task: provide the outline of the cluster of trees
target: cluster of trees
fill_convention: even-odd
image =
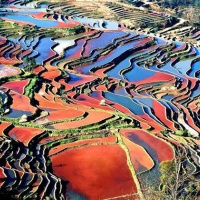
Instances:
[[[178,22],[178,19],[175,17],[171,16],[166,22],[148,23],[148,24],[144,22],[142,22],[142,21],[136,24],[135,23],[135,28],[140,28],[145,29],[143,28],[148,28],[153,29],[150,31],[155,32],[156,32],[161,29],[164,28],[171,26]]]
[[[34,57],[30,58],[27,56],[26,55],[24,62],[25,62],[27,71],[31,72],[33,68],[34,69],[36,67],[37,63],[36,64],[36,59]]]
[[[173,9],[176,13],[176,16],[184,18],[189,20],[192,25],[197,24],[199,27],[200,23],[200,13],[199,15],[200,9],[200,0],[164,0],[156,2],[163,8],[169,8]]]
[[[86,31],[87,31],[87,27],[81,26],[83,25],[79,25],[71,28],[60,28],[52,29],[50,30],[54,31],[55,34],[59,34],[60,33],[68,36],[69,35],[74,35],[82,33]]]
[[[165,7],[169,7],[173,9],[173,8],[180,7],[180,6],[183,7],[192,6],[196,7],[200,7],[200,1],[198,0],[163,0],[162,3],[163,6]],[[158,4],[160,2],[159,0]]]
[[[176,149],[176,158],[172,161],[167,161],[160,163],[159,170],[161,174],[160,178],[156,180],[151,180],[150,179],[151,183],[147,180],[143,186],[142,190],[145,198],[147,200],[196,200],[200,195],[200,181],[199,183],[198,178],[195,177],[194,169],[188,161],[187,154],[187,150],[182,148],[183,149]],[[157,190],[155,186],[156,185],[152,185],[152,181],[157,184],[159,182],[159,186]]]
[[[66,28],[66,32],[70,35],[74,35],[85,32],[85,30],[84,26],[80,25],[78,25],[78,26],[67,29]]]

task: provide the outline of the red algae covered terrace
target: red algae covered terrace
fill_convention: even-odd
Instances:
[[[114,136],[110,136],[103,138],[91,139],[87,139],[79,141],[77,141],[65,144],[60,145],[57,147],[52,148],[49,152],[49,156],[54,156],[54,154],[56,154],[64,150],[70,149],[75,147],[79,148],[78,147],[89,145],[88,146],[92,145],[96,145],[111,144],[115,144],[117,140],[118,139]]]
[[[80,148],[72,149],[62,152],[57,155],[51,157],[53,165],[53,172],[59,177],[64,180],[70,181],[70,186],[67,190],[67,194],[70,195],[70,191],[74,193],[78,194],[88,199],[101,199],[112,198],[120,196],[128,195],[134,192],[137,192],[136,186],[132,178],[129,168],[128,169],[125,153],[120,146],[116,145],[101,145],[99,146],[88,146]]]
[[[20,94],[23,94],[25,86],[28,84],[29,80],[28,79],[26,80],[20,80],[12,81],[2,84],[1,87],[7,88],[12,90]]]
[[[122,137],[123,141],[127,148],[128,148],[130,155],[132,164],[133,164],[135,170],[139,173],[149,170],[154,166],[154,162],[151,157],[143,147],[135,143],[123,136]]]
[[[145,146],[147,147],[148,146],[156,152],[157,160],[158,158],[159,162],[166,161],[170,161],[174,159],[174,151],[171,145],[165,141],[161,139],[156,137],[157,136],[152,135],[147,132],[143,130],[137,129],[121,129],[120,132],[121,133],[130,140],[137,143],[138,144],[145,147]]]
[[[6,8],[2,8],[0,35],[0,108],[0,196],[4,193],[20,199],[84,200],[136,200],[136,194],[142,200],[144,186],[149,176],[159,180],[162,176],[160,168],[162,164],[170,163],[176,159],[177,149],[188,153],[184,162],[193,169],[183,169],[195,179],[199,173],[199,152],[200,148],[199,135],[199,114],[200,74],[198,69],[200,50],[191,44],[179,43],[162,39],[152,34],[141,33],[136,30],[129,30],[129,25],[106,19],[107,16],[117,18],[122,4],[114,8],[114,12],[110,12],[116,3],[89,1],[81,2],[76,1],[56,2],[32,2],[26,3],[19,1],[9,0],[10,4]],[[143,14],[134,18],[138,22],[143,17],[150,22],[157,22],[158,18],[165,20],[160,14],[151,14],[152,20],[144,11],[126,10],[126,15]],[[155,188],[163,185],[158,181],[155,185],[152,180],[150,187]],[[187,183],[184,183],[184,191],[181,195],[187,193]],[[192,35],[199,38],[199,33],[192,30]]]
[[[9,93],[12,98],[12,104],[10,108],[17,110],[25,111],[33,113],[36,111],[36,108],[31,105],[30,103],[30,99],[26,96],[13,91],[10,91]]]
[[[0,136],[5,136],[5,130],[13,124],[9,122],[0,122]]]
[[[39,135],[43,133],[43,130],[37,128],[21,127],[16,127],[18,126],[15,127],[11,130],[10,130],[8,135],[15,140],[19,141],[25,145],[26,146],[28,146],[30,142],[34,137]]]
[[[54,121],[61,120],[73,119],[79,117],[83,116],[84,112],[84,111],[72,109],[65,109],[67,110],[51,111],[50,111],[48,116],[38,120],[34,123],[39,124],[43,124]]]
[[[112,117],[112,115],[108,113],[104,112],[94,112],[90,111],[92,112],[88,112],[88,116],[87,116],[83,119],[78,121],[66,122],[56,124],[52,125],[53,128],[59,130],[65,129],[69,129],[76,128],[84,126],[95,123],[100,122],[103,120],[105,120]]]

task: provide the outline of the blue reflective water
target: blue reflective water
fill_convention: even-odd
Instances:
[[[26,36],[22,36],[24,37],[20,38],[19,42],[23,49],[26,50],[28,49],[26,42],[25,44]]]
[[[152,148],[149,144],[145,142],[135,134],[134,134],[130,132],[130,135],[129,133],[128,137],[130,140],[144,148],[153,160],[154,162],[154,166],[149,173],[149,170],[147,173],[143,173],[141,174],[141,178],[144,178],[144,181],[147,181],[147,179],[150,179],[148,183],[152,181],[153,180],[155,180],[160,177],[161,173],[160,175],[159,168],[159,163],[158,156],[156,150],[153,149],[155,148]],[[155,188],[155,183],[153,185]]]
[[[145,106],[143,106],[144,111],[148,116],[156,121],[160,124],[162,124],[156,117],[152,112],[152,111],[149,107]]]
[[[123,69],[128,68],[131,64],[130,59],[136,56],[134,55],[132,55],[130,56],[124,60],[122,61],[118,64],[113,67],[115,68],[113,68],[107,72],[105,73],[110,77],[112,77],[117,78],[122,80],[123,79],[121,75],[120,76],[120,71]]]
[[[54,27],[58,25],[58,22],[49,20],[42,20],[36,19],[30,16],[26,15],[8,15],[7,14],[6,19],[14,20],[22,22],[27,22],[35,25],[42,28],[49,28]]]
[[[127,50],[128,50],[136,46],[142,41],[137,41],[135,42],[129,43],[122,46],[120,46],[117,48],[113,50],[111,54],[108,55],[110,56],[105,56],[104,60],[103,58],[102,60],[101,57],[95,62],[93,64],[79,68],[76,68],[86,74],[88,74],[92,68],[94,68],[98,66],[104,65],[110,62],[115,58],[116,58],[121,55],[121,54]]]
[[[48,8],[48,4],[44,3],[40,3],[42,4],[39,4],[40,8]]]
[[[167,101],[160,99],[161,100],[157,100],[170,111],[176,113],[179,111],[177,107],[173,104],[172,103],[171,101]]]
[[[199,48],[195,48],[196,52],[196,55],[200,55],[200,49]]]
[[[178,112],[179,110],[173,103],[169,101],[165,101],[166,103],[166,105],[168,105],[171,111],[172,110],[174,112]]]
[[[125,78],[129,81],[131,82],[135,82],[143,80],[151,77],[155,75],[156,72],[149,70],[145,68],[142,68],[138,67],[138,65],[134,62],[132,65],[133,68],[128,72],[124,74]]]
[[[171,111],[171,107],[169,106],[165,100],[161,99],[156,101],[160,101],[158,102],[161,103],[164,107],[165,105],[165,108]]]
[[[83,79],[81,78],[83,77],[70,73],[69,72],[70,78],[70,82],[69,80],[68,84],[71,84],[76,82]]]
[[[122,31],[113,31],[111,32],[105,32],[101,34],[98,38],[89,40],[86,45],[85,48],[86,49],[88,53],[87,54],[89,53],[93,50],[99,48],[103,48],[107,46],[108,44],[113,43],[111,42],[115,39],[123,36],[127,34],[126,33]],[[88,52],[87,47],[89,50],[89,52]]]
[[[176,48],[178,48],[182,46],[183,44],[184,46],[184,42],[179,42],[175,41]]]
[[[157,37],[155,37],[155,41],[156,41],[158,45],[163,45],[167,44],[167,41],[161,38]]]
[[[37,51],[39,54],[40,55],[37,55],[36,59],[36,63],[40,64],[38,63],[42,64],[44,60],[45,60],[49,57],[50,51],[51,53],[50,49],[55,43],[56,42],[52,41],[50,37],[45,38],[40,39],[40,41],[39,42],[35,49],[35,51],[33,51],[29,57],[33,57],[33,53],[34,55]]]
[[[164,95],[162,98],[162,99],[170,101],[174,98],[174,95],[166,94],[168,95]]]
[[[181,74],[186,75],[186,72],[190,69],[191,65],[191,63],[192,59],[188,59],[190,60],[179,61],[179,62],[175,64],[174,68],[178,70]]]
[[[173,68],[171,65],[171,61],[170,61],[163,66],[161,68],[157,68],[157,65],[152,66],[151,69],[155,71],[162,72],[177,76],[178,77],[183,77],[183,75],[179,73],[177,69]]]
[[[145,98],[140,97],[136,97],[135,99],[140,102],[152,108],[153,106],[153,99],[148,97],[143,97]]]
[[[23,111],[19,110],[11,109],[9,113],[4,116],[6,118],[18,118],[25,114],[25,115],[29,116],[33,114],[32,113],[27,111]]]
[[[114,43],[115,44],[116,44],[122,40],[126,40],[130,39],[135,36],[136,36],[136,33],[132,32],[129,32],[130,35],[126,37],[121,39],[120,37],[120,39],[116,39]],[[128,32],[123,32],[126,33],[124,36],[127,35]]]
[[[117,95],[109,92],[103,92],[103,96],[107,99],[113,102],[120,104],[125,107],[127,108],[133,113],[137,115],[143,115],[144,113],[144,111],[143,111],[141,106],[140,106],[129,98],[128,98],[124,96]]]
[[[197,60],[194,64],[193,62],[190,73],[188,75],[191,77],[196,77],[196,72],[200,70],[200,59],[198,62]]]
[[[25,43],[27,46],[30,46],[34,40],[34,38],[32,37],[28,38],[30,39],[26,38]]]
[[[108,76],[120,79],[122,80],[123,79],[121,75],[120,74],[121,70],[129,67],[131,64],[130,60],[133,58],[134,58],[143,54],[145,54],[148,52],[146,51],[138,53],[137,53],[130,56],[124,60],[123,60],[113,68],[107,72],[106,73]]]
[[[128,95],[124,87],[123,87],[119,89],[117,88],[112,92],[115,94],[127,97]]]

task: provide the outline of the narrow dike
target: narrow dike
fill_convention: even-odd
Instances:
[[[131,161],[130,154],[128,149],[124,143],[119,132],[117,131],[115,132],[114,133],[114,134],[117,138],[118,143],[122,148],[125,151],[127,159],[127,164],[131,172],[134,182],[136,185],[137,189],[137,193],[139,197],[140,200],[145,200],[143,194],[141,190],[140,184],[137,177],[136,173]]]

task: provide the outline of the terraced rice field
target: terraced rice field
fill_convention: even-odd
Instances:
[[[156,175],[160,178],[159,166],[164,162],[173,161],[176,156],[176,151],[179,147],[187,152],[189,166],[193,166],[191,174],[199,182],[200,116],[200,84],[199,49],[188,44],[170,41],[143,34],[128,29],[120,22],[103,19],[98,7],[94,4],[88,3],[89,8],[81,7],[80,2],[57,3],[33,2],[26,5],[21,1],[9,1],[7,8],[0,8],[0,127],[0,195],[6,194],[11,199],[71,199],[136,199],[138,194],[142,200],[143,183],[146,177]],[[160,20],[165,21],[165,16],[155,16],[153,20],[148,14],[142,17],[146,23],[155,23]],[[127,11],[121,16],[125,19],[132,17],[139,21],[141,12],[137,11],[139,18]],[[108,8],[122,15],[123,11],[117,7],[107,3]],[[198,38],[199,33],[195,32],[193,37]]]

